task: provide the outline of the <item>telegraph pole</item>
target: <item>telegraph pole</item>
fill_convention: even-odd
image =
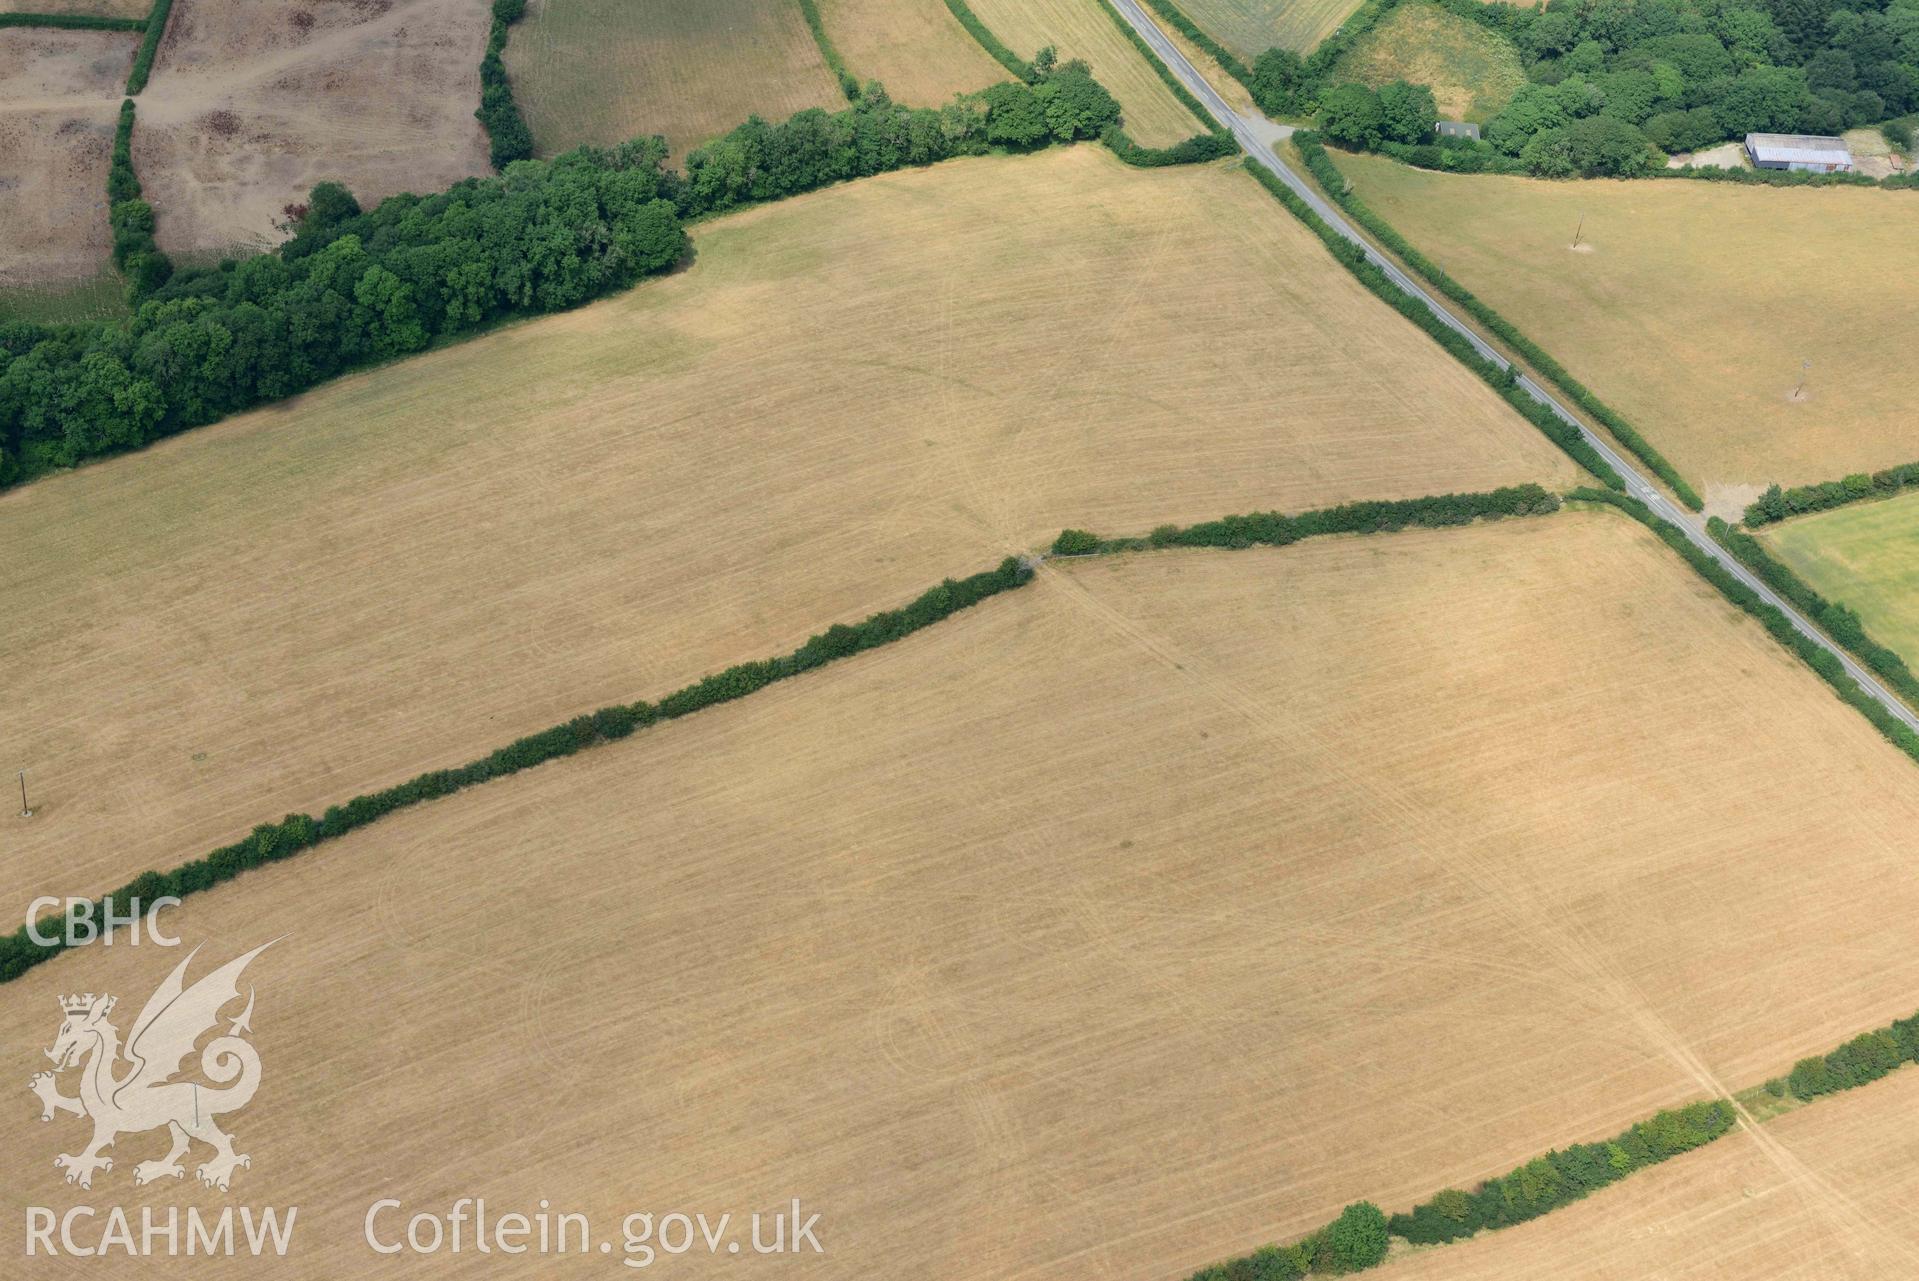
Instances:
[[[1583,224],[1584,216],[1582,212],[1579,218],[1572,247],[1576,249],[1580,245],[1583,232]]]
[[[1809,373],[1810,359],[1804,359],[1802,363],[1802,376],[1799,384],[1795,388],[1791,399],[1797,401],[1801,396]]]
[[[25,781],[25,772],[24,768],[18,772],[18,776],[22,802],[21,819],[33,817],[33,812],[28,803],[28,796]]]

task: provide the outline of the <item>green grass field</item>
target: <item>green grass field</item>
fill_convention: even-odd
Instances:
[[[1398,79],[1432,86],[1441,117],[1483,123],[1493,119],[1527,80],[1516,48],[1495,33],[1428,3],[1403,4],[1382,24],[1358,40],[1335,67],[1333,80],[1354,80],[1376,87]]]
[[[119,319],[127,314],[123,283],[118,275],[109,269],[90,280],[36,288],[19,288],[0,291],[0,323],[19,321],[46,324],[73,323]]]
[[[1774,554],[1826,596],[1856,609],[1871,634],[1913,663],[1919,663],[1919,493],[1893,499],[1863,503],[1797,519],[1759,531],[1759,536]]]
[[[1362,0],[1180,0],[1181,9],[1200,27],[1249,63],[1267,48],[1278,46],[1305,53],[1319,44],[1359,7]]]
[[[808,107],[836,108],[845,102],[793,0],[533,0],[523,21],[513,31],[504,58],[540,155],[548,157],[583,143],[609,144],[648,134],[664,134],[676,157],[744,121],[752,113],[774,121]]]

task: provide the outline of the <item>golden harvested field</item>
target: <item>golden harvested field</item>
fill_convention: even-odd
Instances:
[[[775,121],[812,106],[835,110],[846,104],[794,0],[531,0],[526,16],[514,29],[503,57],[540,155],[556,155],[583,143],[610,144],[656,133],[665,136],[675,157],[757,115]]]
[[[0,289],[33,288],[56,282],[80,282],[97,275],[107,263],[112,243],[107,223],[106,183],[121,92],[140,36],[132,33],[0,27]]]
[[[1276,45],[1305,54],[1314,48],[1360,7],[1360,0],[1181,0],[1180,7],[1193,21],[1249,64],[1262,52]]]
[[[1019,57],[1029,59],[1043,46],[1054,45],[1062,62],[1082,58],[1122,106],[1127,133],[1142,146],[1159,147],[1182,141],[1207,127],[1166,86],[1152,66],[1095,0],[972,0],[970,7],[986,26]]]
[[[1919,1133],[1911,1123],[1919,1102],[1919,1071],[1903,1069],[1878,1082],[1819,1102],[1767,1124],[1760,1135],[1734,1132],[1706,1149],[1657,1167],[1533,1223],[1411,1257],[1379,1273],[1381,1281],[1614,1281],[1618,1278],[1658,1278],[1662,1281],[1871,1281],[1912,1273],[1919,1264],[1919,1219],[1912,1210],[1919,1193]]]
[[[1511,42],[1483,27],[1431,4],[1409,3],[1397,7],[1388,19],[1360,38],[1340,60],[1332,75],[1337,80],[1349,79],[1377,88],[1398,79],[1432,87],[1441,118],[1485,123],[1498,114],[1526,81],[1525,71]]]
[[[1866,502],[1765,527],[1756,534],[1772,552],[1829,599],[1840,600],[1858,612],[1870,633],[1881,643],[1895,649],[1911,663],[1919,663],[1919,494],[1878,502]]]
[[[266,1089],[234,1126],[255,1160],[235,1188],[248,1202],[300,1205],[305,1244],[288,1275],[353,1276],[365,1208],[378,1195],[421,1210],[484,1194],[495,1213],[546,1198],[607,1228],[629,1209],[743,1212],[803,1199],[828,1249],[769,1276],[1165,1279],[1371,1196],[1391,1206],[1737,1080],[1909,1009],[1919,972],[1906,923],[1919,902],[1902,833],[1919,820],[1919,772],[1640,527],[1607,512],[1238,553],[1187,552],[1070,563],[923,634],[710,713],[380,823],[338,843],[188,902],[176,927],[217,961],[285,932],[256,972]],[[0,1044],[44,1045],[66,989],[142,995],[174,957],[118,947],[62,957],[0,990]],[[29,1204],[69,1204],[49,1157],[74,1126],[41,1127],[25,1105],[0,1111],[0,1145],[29,1159],[0,1195],[1,1249]],[[529,1262],[512,1275],[602,1275],[599,1258]],[[443,1254],[414,1270],[449,1275],[464,1261]],[[146,1201],[116,1168],[109,1195]],[[214,1261],[194,1276],[247,1275]]]
[[[177,0],[147,88],[139,98],[134,163],[158,216],[157,238],[165,251],[188,255],[258,250],[282,239],[273,224],[319,180],[343,181],[368,208],[395,192],[435,192],[465,177],[491,173],[485,136],[473,113],[479,99],[478,66],[489,26],[485,5],[462,0]]]
[[[1919,240],[1908,233],[1915,206],[1898,190],[1742,188],[1696,181],[1552,181],[1427,173],[1376,157],[1337,155],[1360,196],[1420,250],[1518,326],[1636,426],[1706,497],[1709,510],[1732,518],[1768,483],[1801,484],[1911,461],[1914,451],[1911,417],[1911,316],[1919,301]],[[1806,397],[1792,400],[1805,361],[1811,361]],[[1582,216],[1584,253],[1569,249]]]
[[[863,82],[878,78],[894,100],[918,106],[939,106],[959,93],[974,92],[1010,76],[960,25],[941,0],[820,0],[824,28],[852,73]]]
[[[1575,480],[1572,464],[1445,355],[1356,285],[1250,178],[1223,168],[1132,171],[1097,147],[888,174],[699,226],[694,267],[590,308],[513,327],[0,498],[0,541],[15,569],[0,583],[1,640],[15,680],[0,758],[33,765],[44,809],[8,852],[4,888],[38,894],[105,890],[149,866],[171,866],[293,809],[312,809],[454,762],[605,703],[657,696],[721,666],[789,648],[831,622],[858,618],[1080,525],[1124,533],[1238,511]]]

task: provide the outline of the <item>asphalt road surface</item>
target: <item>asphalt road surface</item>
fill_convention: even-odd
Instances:
[[[1175,45],[1171,43],[1137,0],[1111,0],[1118,10],[1219,122],[1230,130],[1253,161],[1269,169],[1339,234],[1364,250],[1365,256],[1405,292],[1420,300],[1440,321],[1463,336],[1481,356],[1504,369],[1513,365],[1403,271],[1364,240],[1339,212],[1285,164],[1257,130],[1231,108]],[[1681,531],[1687,539],[1788,618],[1797,630],[1837,657],[1853,680],[1904,723],[1919,733],[1919,717],[1848,653],[1836,645],[1710,537],[1703,518],[1672,502],[1606,440],[1592,431],[1542,386],[1517,369],[1519,387],[1581,433],[1583,437],[1625,480],[1627,491]]]

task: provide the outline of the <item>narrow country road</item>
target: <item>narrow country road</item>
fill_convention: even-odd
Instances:
[[[1118,10],[1220,123],[1230,129],[1247,155],[1276,175],[1338,234],[1353,243],[1400,288],[1422,302],[1441,322],[1464,337],[1480,355],[1503,369],[1513,365],[1407,274],[1362,238],[1336,209],[1289,168],[1257,131],[1236,113],[1160,29],[1137,0],[1111,0]],[[1709,536],[1703,519],[1672,502],[1606,440],[1592,431],[1541,385],[1517,369],[1519,387],[1572,427],[1624,478],[1628,492],[1681,531],[1686,538],[1788,618],[1796,629],[1838,658],[1851,678],[1905,724],[1919,733],[1919,716],[1891,693],[1851,655],[1833,643]]]

